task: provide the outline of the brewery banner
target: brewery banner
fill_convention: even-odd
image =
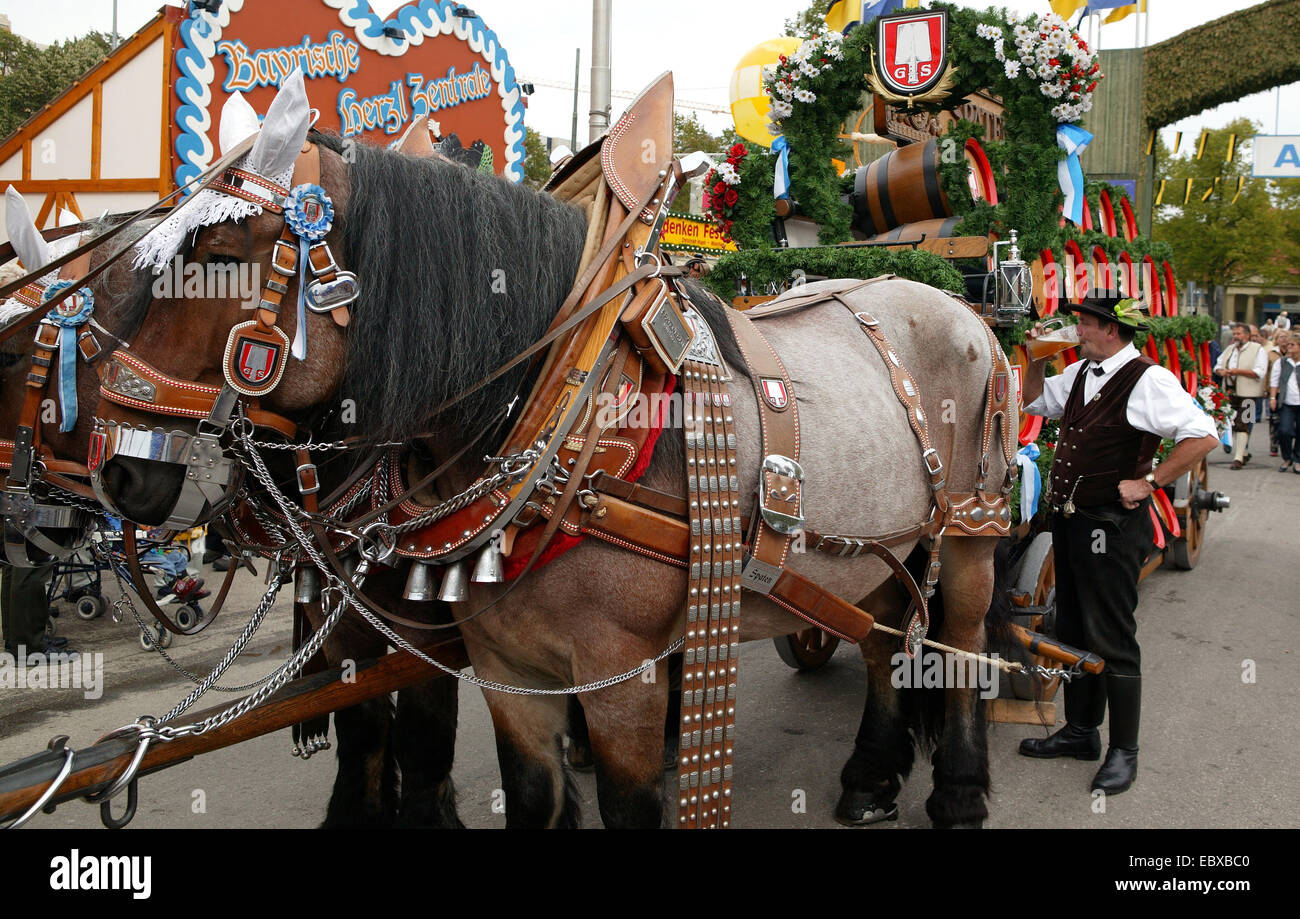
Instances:
[[[221,0],[220,5],[190,3],[180,27],[172,71],[171,134],[173,177],[178,184],[189,181],[216,159],[220,111],[232,92],[243,92],[256,111],[265,113],[281,81],[295,69],[302,69],[310,102],[320,112],[316,128],[380,145],[396,140],[415,116],[426,113],[444,137],[454,133],[466,149],[481,141],[483,167],[518,182],[523,178],[525,104],[513,69],[499,39],[476,14],[449,0],[423,0],[400,7],[387,19],[380,19],[364,0]]]
[[[660,243],[662,247],[671,250],[699,252],[714,251],[712,252],[737,251],[737,245],[722,234],[712,222],[689,216],[670,214],[665,224]]]

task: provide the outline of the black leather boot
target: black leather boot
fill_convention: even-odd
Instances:
[[[1066,684],[1064,691],[1067,726],[1046,738],[1027,738],[1021,741],[1019,751],[1021,755],[1038,758],[1070,756],[1083,760],[1094,761],[1100,758],[1101,752],[1100,736],[1097,727],[1103,719],[1106,701],[1105,690],[1098,677],[1085,677]]]
[[[1141,700],[1141,676],[1106,674],[1106,689],[1110,710],[1110,737],[1106,758],[1092,782],[1092,791],[1102,791],[1109,795],[1121,793],[1131,787],[1136,779]]]
[[[1021,741],[1019,748],[1020,755],[1038,758],[1050,758],[1066,756],[1072,756],[1076,759],[1094,761],[1100,758],[1101,747],[1099,733],[1096,728],[1086,728],[1067,723],[1064,727],[1046,738],[1027,738]]]

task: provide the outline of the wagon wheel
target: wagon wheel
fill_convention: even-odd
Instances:
[[[1047,604],[1049,600],[1054,599],[1056,581],[1053,549],[1049,548],[1040,570],[1033,595],[1033,605],[1038,606]],[[1060,684],[1060,677],[1056,676],[1041,684],[1041,699],[1046,700],[1054,699]],[[1060,667],[1060,663],[1039,655],[1033,657],[1034,665],[1052,668]]]
[[[840,642],[839,638],[831,635],[816,627],[811,627],[795,633],[773,638],[773,642],[780,657],[790,667],[799,671],[811,671],[821,668],[830,660]]]
[[[1179,538],[1172,543],[1169,554],[1175,568],[1189,571],[1197,565],[1203,545],[1209,509],[1199,496],[1208,491],[1208,462],[1203,457],[1188,474],[1189,480],[1186,506],[1179,508],[1180,525],[1182,532]]]
[[[1053,548],[1049,534],[1040,534],[1025,556],[1025,566],[1017,579],[1016,591],[1030,594],[1032,606],[1043,607],[1054,603],[1056,581]],[[1035,697],[1035,682],[1039,687],[1038,699],[1049,701],[1055,697],[1061,678],[1056,677],[1044,682],[1030,676],[1005,674],[1001,693],[1002,697],[1033,701]],[[1054,623],[1043,622],[1041,617],[1035,617],[1029,624],[1030,629],[1054,636],[1055,628]],[[1040,655],[1033,655],[1029,664],[1058,669],[1060,663]]]

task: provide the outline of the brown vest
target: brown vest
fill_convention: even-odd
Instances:
[[[1139,379],[1155,363],[1141,355],[1123,366],[1106,382],[1090,402],[1084,403],[1085,376],[1093,371],[1091,364],[1078,374],[1064,408],[1051,478],[1050,503],[1061,506],[1071,499],[1076,506],[1086,507],[1119,501],[1118,484],[1121,480],[1138,479],[1150,472],[1152,459],[1160,442],[1160,437],[1135,428],[1127,421],[1127,401]]]

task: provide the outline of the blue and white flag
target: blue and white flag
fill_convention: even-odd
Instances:
[[[1041,476],[1036,461],[1041,454],[1041,450],[1035,442],[1021,448],[1018,452],[1016,458],[1019,468],[1021,488],[1020,499],[1020,518],[1022,522],[1030,520],[1037,512],[1041,491]]]
[[[778,154],[775,170],[773,190],[774,198],[778,200],[789,198],[790,175],[789,170],[789,146],[788,141],[783,135],[775,139],[771,146],[772,151]]]
[[[1058,145],[1068,156],[1058,163],[1058,180],[1065,199],[1063,212],[1065,217],[1076,225],[1080,225],[1083,219],[1084,179],[1079,156],[1088,146],[1093,138],[1092,134],[1073,124],[1063,124],[1058,127],[1057,134]]]

